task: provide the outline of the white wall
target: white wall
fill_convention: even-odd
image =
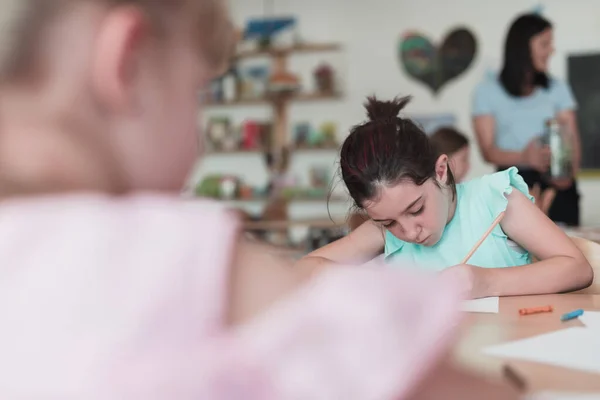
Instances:
[[[341,102],[297,105],[292,108],[291,121],[307,120],[317,123],[328,120],[337,121],[342,138],[349,127],[363,120],[364,113],[361,105],[366,95],[374,93],[385,98],[401,94],[415,96],[406,112],[419,113],[451,112],[457,116],[459,128],[472,137],[469,113],[472,89],[488,70],[499,68],[505,31],[516,14],[532,10],[539,2],[531,0],[454,0],[450,2],[435,0],[273,0],[276,15],[293,15],[298,17],[301,35],[308,41],[340,41],[346,49],[342,55],[299,56],[292,63],[292,70],[309,78],[310,70],[320,58],[330,61],[341,70],[345,98]],[[421,84],[407,78],[401,69],[397,55],[398,39],[406,30],[418,30],[437,42],[452,28],[462,24],[472,29],[478,39],[479,51],[473,66],[459,79],[448,84],[436,98]],[[597,0],[547,0],[542,2],[544,15],[554,23],[557,50],[551,65],[552,73],[562,79],[566,76],[566,53],[597,51],[600,47],[600,16]],[[228,170],[243,173],[250,183],[260,183],[266,179],[262,161],[250,155],[236,158],[206,160],[199,172]],[[586,223],[600,224],[600,211],[593,208],[594,199],[600,198],[600,180],[581,180],[583,219]],[[263,0],[230,0],[235,22],[242,26],[247,17],[262,15]],[[328,163],[334,163],[334,154],[316,154],[296,157],[294,170],[304,170],[309,160],[317,157]],[[240,120],[246,117],[268,117],[268,109],[257,107],[233,111],[234,118]],[[490,172],[491,168],[483,163],[477,151],[473,151],[472,176]],[[233,110],[223,110],[227,115]]]

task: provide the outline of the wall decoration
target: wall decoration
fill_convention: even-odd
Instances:
[[[292,33],[291,40],[296,41],[296,34],[295,30],[297,21],[295,17],[263,17],[249,20],[246,25],[243,38],[245,41],[256,40],[260,48],[268,48],[274,45],[273,41],[277,36],[281,36],[282,32],[289,31]]]
[[[600,170],[600,136],[600,76],[598,72],[600,69],[600,53],[573,55],[568,57],[568,80],[577,102],[577,118],[580,136],[582,156],[581,165],[582,169]]]
[[[400,61],[405,71],[409,76],[430,88],[436,96],[443,86],[466,71],[472,63],[476,55],[477,45],[474,35],[467,28],[457,28],[448,33],[441,45],[437,46],[424,35],[414,32],[408,32],[401,38],[398,49]]]

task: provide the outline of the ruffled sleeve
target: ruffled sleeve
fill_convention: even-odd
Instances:
[[[523,178],[520,176],[516,167],[511,167],[509,169],[489,175],[482,179],[482,183],[484,183],[484,187],[481,192],[486,194],[485,200],[490,211],[494,217],[506,210],[508,203],[508,195],[515,189],[526,195],[534,203],[534,198],[529,193],[528,187]]]

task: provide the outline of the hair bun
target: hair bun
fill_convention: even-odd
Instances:
[[[367,115],[370,121],[385,120],[389,120],[397,118],[401,110],[410,102],[411,98],[410,96],[402,97],[397,97],[390,101],[380,101],[374,96],[369,96],[364,106],[367,112]]]

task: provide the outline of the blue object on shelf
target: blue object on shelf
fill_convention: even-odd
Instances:
[[[248,20],[244,34],[244,39],[263,38],[270,37],[279,32],[296,24],[296,19],[292,17],[287,17],[285,18],[265,18]]]

